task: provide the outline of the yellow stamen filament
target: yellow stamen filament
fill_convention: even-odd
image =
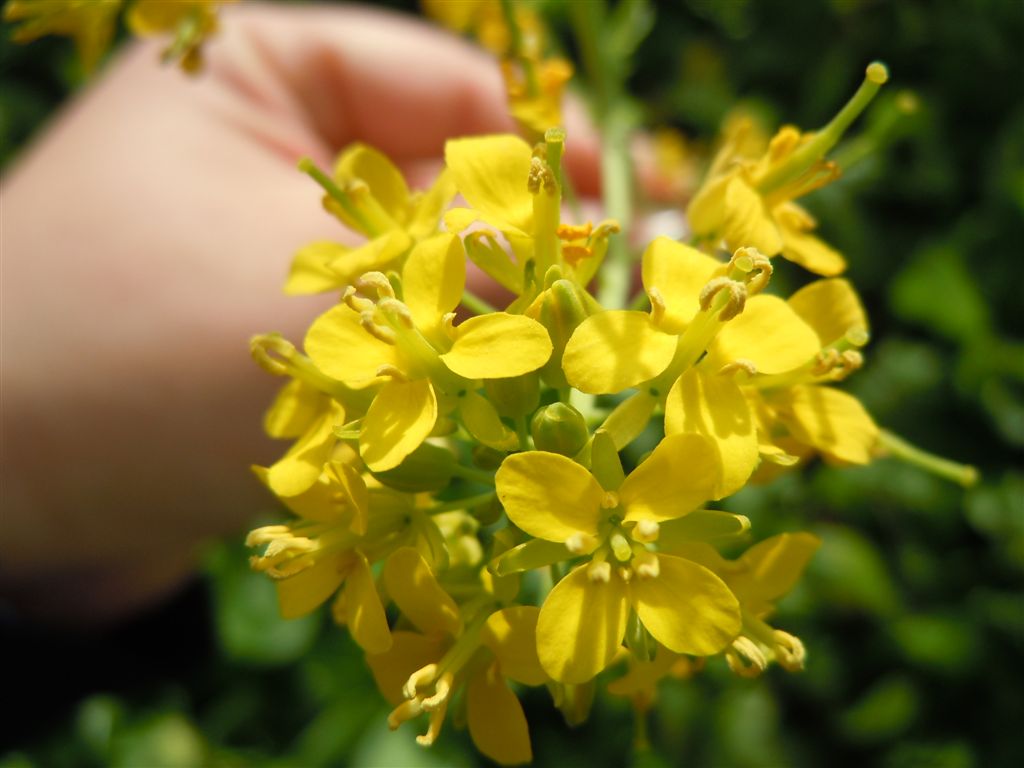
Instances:
[[[760,675],[767,668],[767,660],[764,654],[755,642],[745,636],[739,636],[725,653],[728,665],[733,672],[742,677],[752,678]]]

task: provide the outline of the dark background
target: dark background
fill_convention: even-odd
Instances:
[[[782,604],[777,624],[802,637],[809,650],[807,671],[793,676],[774,668],[759,681],[735,680],[720,662],[692,681],[664,683],[652,725],[653,754],[630,756],[632,721],[626,702],[600,696],[589,723],[567,730],[543,688],[524,695],[538,765],[860,766],[961,768],[1017,765],[1024,761],[1024,598],[1021,591],[1024,563],[1024,315],[1021,304],[1024,241],[1024,4],[1018,0],[709,2],[658,2],[657,22],[639,52],[631,85],[648,124],[668,123],[691,138],[711,141],[724,114],[741,99],[770,120],[811,128],[823,125],[854,90],[868,61],[884,59],[893,75],[884,97],[911,88],[922,108],[895,128],[885,149],[852,167],[839,182],[807,199],[825,238],[848,256],[850,276],[868,306],[874,331],[865,369],[848,383],[880,423],[917,444],[980,468],[983,481],[969,492],[892,460],[844,470],[817,465],[765,488],[745,489],[727,505],[751,518],[759,538],[781,530],[812,529],[825,540],[801,587]],[[9,694],[0,726],[0,766],[289,765],[472,765],[481,763],[465,735],[449,727],[431,752],[416,747],[410,726],[390,735],[383,721],[386,710],[355,647],[322,616],[288,623],[277,620],[271,585],[248,571],[240,541],[211,543],[202,576],[174,599],[118,627],[83,635],[2,621]],[[0,162],[6,163],[81,81],[68,41],[47,38],[22,48],[7,42],[6,27],[0,41]],[[784,266],[778,280],[795,285],[805,278]],[[563,33],[558,4],[552,3],[554,30]],[[412,3],[387,3],[413,13]]]

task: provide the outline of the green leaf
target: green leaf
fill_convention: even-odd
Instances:
[[[207,556],[207,569],[212,581],[215,624],[219,641],[224,651],[230,658],[260,665],[284,665],[301,657],[311,646],[319,630],[320,620],[316,614],[295,620],[285,620],[280,617],[275,585],[268,577],[252,572],[248,566],[248,552],[239,544],[219,544]]]

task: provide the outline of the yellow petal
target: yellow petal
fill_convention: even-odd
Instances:
[[[409,200],[409,191],[404,178],[401,173],[385,155],[373,148],[363,144],[353,144],[346,148],[335,163],[334,174],[337,180],[341,182],[360,180],[366,183],[375,199],[397,223],[403,223],[408,216]]]
[[[749,548],[730,570],[728,578],[730,587],[744,605],[757,612],[767,609],[770,605],[789,592],[796,584],[814,553],[822,542],[810,533],[796,533],[786,533],[769,538]]]
[[[504,460],[495,477],[497,494],[510,520],[530,535],[553,542],[564,542],[576,533],[596,536],[601,518],[601,503],[605,493],[590,472],[566,457],[557,454],[540,451],[529,451],[509,456]]]
[[[665,314],[659,322],[659,328],[667,333],[679,334],[699,310],[699,296],[701,291],[717,270],[723,266],[721,262],[693,248],[666,237],[659,237],[650,244],[643,254],[642,269],[643,286],[649,295],[655,288],[666,304]]]
[[[275,494],[284,497],[295,496],[307,490],[317,481],[337,442],[332,431],[336,425],[343,423],[344,415],[339,405],[332,403],[331,409],[320,417],[301,439],[296,441],[285,455],[268,469],[266,482]]]
[[[540,323],[521,315],[514,315],[502,312],[497,312],[471,318],[456,327],[456,338],[450,351],[440,356],[448,368],[457,374],[470,379],[486,379],[518,376],[538,369],[549,359],[553,348],[546,329]]]
[[[455,196],[456,192],[454,181],[450,172],[446,168],[439,175],[430,189],[423,193],[415,204],[412,217],[407,228],[410,235],[416,240],[421,240],[431,236],[438,232],[440,220],[445,210]]]
[[[494,406],[490,401],[473,391],[468,391],[459,400],[459,413],[465,427],[476,440],[491,448],[502,451],[514,450],[518,445],[518,436],[503,424]]]
[[[868,319],[858,296],[850,283],[844,279],[827,279],[816,281],[799,290],[789,298],[788,303],[793,309],[817,334],[822,346],[826,346],[843,338],[850,329],[869,330]]]
[[[346,625],[356,643],[368,653],[383,653],[391,647],[392,639],[386,616],[368,562],[364,556],[358,554],[346,579],[345,588]]]
[[[723,581],[705,567],[678,557],[661,554],[658,558],[660,572],[656,578],[637,578],[630,582],[630,598],[643,625],[657,641],[672,651],[701,656],[712,655],[724,649],[740,633],[741,621],[738,601]]]
[[[272,438],[292,438],[302,436],[312,425],[314,420],[326,410],[329,400],[327,396],[298,379],[293,379],[280,389],[272,405],[265,415],[263,424],[265,432]]]
[[[609,665],[618,651],[626,629],[629,607],[625,584],[614,573],[608,582],[592,581],[588,574],[588,565],[582,565],[560,580],[548,595],[541,609],[537,626],[538,655],[544,671],[555,680],[565,683],[575,684],[587,682]]]
[[[684,516],[709,499],[720,482],[721,469],[715,452],[707,439],[695,434],[680,434],[665,437],[646,460],[641,463],[626,479],[619,490],[619,498],[626,513],[625,520],[668,520]]]
[[[797,440],[815,448],[827,457],[840,462],[865,465],[871,461],[878,437],[878,429],[871,417],[856,398],[849,394],[831,387],[807,385],[793,387],[778,393],[771,402],[779,407],[779,417]]]
[[[364,385],[376,378],[377,370],[384,365],[400,367],[400,360],[395,347],[377,339],[360,325],[360,315],[344,304],[339,304],[321,315],[315,320],[307,333],[304,344],[306,351],[320,370],[327,375],[354,386]]]
[[[429,334],[436,334],[442,328],[442,317],[456,308],[461,300],[466,275],[465,266],[465,253],[460,238],[447,233],[443,233],[423,241],[413,248],[406,261],[402,275],[403,300],[411,312],[415,323],[420,330]]]
[[[537,655],[536,628],[540,610],[533,606],[514,606],[491,614],[481,631],[481,642],[489,648],[498,660],[502,675],[508,678],[527,685],[541,685],[547,680]]]
[[[647,313],[629,311],[607,311],[590,316],[577,327],[566,346],[563,358],[563,369],[570,384],[581,391],[592,394],[618,393],[656,376],[665,370],[671,361],[677,345],[677,337],[658,331],[651,323]]]
[[[769,257],[782,251],[783,242],[777,226],[768,212],[761,197],[739,174],[734,172],[713,180],[702,188],[694,198],[687,209],[687,216],[694,233],[702,237],[713,237],[725,239],[731,247],[753,246]]]
[[[527,188],[532,152],[530,147],[524,140],[512,135],[495,135],[452,140],[446,142],[445,157],[447,166],[454,177],[457,189],[471,206],[496,221],[509,224],[524,232],[532,232],[533,200]]]
[[[742,313],[724,324],[718,335],[709,347],[707,365],[713,372],[734,360],[745,359],[753,363],[759,373],[771,374],[784,372],[805,364],[820,351],[820,344],[816,334],[795,312],[787,303],[778,297],[761,294],[748,300]]]
[[[503,765],[515,765],[531,762],[532,756],[527,721],[517,698],[502,678],[495,665],[491,665],[470,677],[467,687],[467,710],[469,731],[474,743],[481,753]]]
[[[371,404],[363,420],[359,436],[360,454],[369,469],[378,472],[396,467],[428,437],[437,420],[437,400],[432,386],[427,379],[409,381],[390,380],[383,385]]]
[[[298,618],[311,612],[325,602],[340,586],[350,565],[350,559],[347,553],[324,557],[308,568],[292,576],[276,582],[281,616],[286,619]]]
[[[693,433],[706,437],[716,449],[721,462],[722,476],[711,498],[719,499],[736,491],[744,485],[759,461],[758,444],[755,425],[750,407],[740,388],[730,376],[705,374],[700,368],[690,368],[672,386],[665,405],[665,431],[667,435]]]
[[[361,535],[366,532],[369,513],[369,493],[365,482],[359,470],[350,464],[334,461],[326,467],[325,473],[329,476],[333,505],[335,510],[340,504],[343,508],[343,513],[352,531]]]
[[[297,252],[292,262],[289,274],[283,291],[289,295],[303,295],[323,292],[339,288],[346,284],[345,280],[330,267],[331,263],[345,256],[351,248],[329,241],[318,241],[306,245]]]
[[[846,262],[842,255],[810,233],[816,226],[814,219],[798,205],[790,202],[779,206],[772,212],[783,239],[782,255],[787,259],[818,275],[830,277],[840,274],[846,269]]]
[[[426,562],[417,550],[411,547],[401,547],[388,557],[383,570],[383,576],[387,593],[405,616],[424,634],[447,634],[455,637],[461,630],[462,623],[457,605],[440,586]]]
[[[439,661],[451,640],[442,636],[425,636],[417,633],[405,631],[397,631],[392,634],[392,644],[389,650],[380,654],[366,654],[366,660],[381,693],[390,704],[394,706],[406,700],[402,690],[410,675],[429,664]]]
[[[343,286],[353,283],[357,278],[369,271],[383,271],[394,265],[394,262],[411,246],[411,240],[407,233],[396,229],[384,233],[354,248],[347,249],[327,265],[337,276],[337,284]]]

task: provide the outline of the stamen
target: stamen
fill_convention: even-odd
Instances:
[[[427,711],[433,711],[439,708],[446,702],[451,691],[454,680],[454,676],[453,672],[449,671],[442,674],[435,684],[435,691],[434,695],[423,699],[423,708]]]
[[[620,505],[620,499],[618,494],[613,491],[605,491],[601,501],[601,508],[610,510],[614,509]]]
[[[419,688],[428,686],[433,683],[435,677],[438,671],[438,665],[435,663],[431,663],[417,670],[411,674],[403,686],[402,691],[404,696],[408,699],[412,699],[417,697]]]
[[[270,353],[275,353],[288,361],[295,355],[296,351],[295,347],[278,333],[254,335],[250,341],[250,352],[255,362],[266,371],[274,375],[289,375],[291,369],[282,361],[273,357]]]
[[[655,542],[660,534],[660,525],[655,521],[647,519],[643,519],[638,522],[633,531],[632,536],[634,540],[645,543]]]
[[[365,312],[361,314],[360,322],[361,326],[369,333],[380,341],[390,345],[395,345],[397,337],[395,331],[390,328],[376,324],[373,312]]]
[[[623,566],[618,569],[618,573],[620,577],[624,582],[628,584],[632,579],[634,574],[632,569],[628,567]]]
[[[345,288],[342,298],[345,304],[355,311],[361,314],[365,312],[372,312],[375,305],[372,301],[366,298],[359,296],[357,290],[354,286],[350,285]]]
[[[767,667],[767,660],[763,652],[752,640],[745,636],[739,636],[726,652],[727,663],[733,672],[742,677],[752,678],[760,675]]]
[[[394,290],[390,282],[384,274],[378,271],[372,271],[364,274],[357,279],[355,285],[361,292],[368,293],[368,289],[375,289],[379,298],[395,298]]]
[[[407,376],[399,369],[393,365],[389,364],[383,364],[376,369],[376,376],[381,377],[388,377],[396,381],[404,382],[409,380]]]
[[[447,700],[439,707],[431,712],[428,728],[428,730],[425,734],[416,736],[417,743],[425,747],[429,747],[435,742],[439,735],[445,719],[447,708]]]
[[[612,571],[611,566],[608,562],[603,560],[599,561],[595,558],[587,567],[587,574],[591,582],[609,583],[611,578]]]
[[[776,659],[781,666],[788,671],[793,672],[803,670],[807,654],[804,645],[798,638],[781,630],[774,630],[774,636],[775,644],[773,648]]]
[[[708,282],[702,290],[699,297],[700,306],[703,311],[713,311],[712,304],[718,294],[724,291],[728,291],[728,298],[723,306],[719,310],[719,320],[726,321],[740,314],[744,309],[747,296],[746,286],[742,283],[738,282],[727,277],[717,277]]]
[[[566,548],[572,553],[578,555],[584,554],[593,549],[595,542],[594,538],[586,533],[578,532],[571,535],[565,542]]]
[[[745,358],[739,358],[726,364],[718,371],[718,375],[733,376],[741,372],[750,377],[757,375],[757,369],[755,363]]]
[[[423,710],[419,700],[414,699],[403,702],[394,708],[387,718],[388,726],[390,730],[397,730],[401,724],[422,714]]]
[[[409,329],[413,328],[415,324],[411,312],[404,303],[394,298],[387,297],[381,299],[378,303],[378,307],[389,319],[397,322]]]
[[[660,573],[660,563],[657,555],[652,552],[644,552],[637,555],[634,561],[637,576],[642,579],[650,579],[657,578]]]

